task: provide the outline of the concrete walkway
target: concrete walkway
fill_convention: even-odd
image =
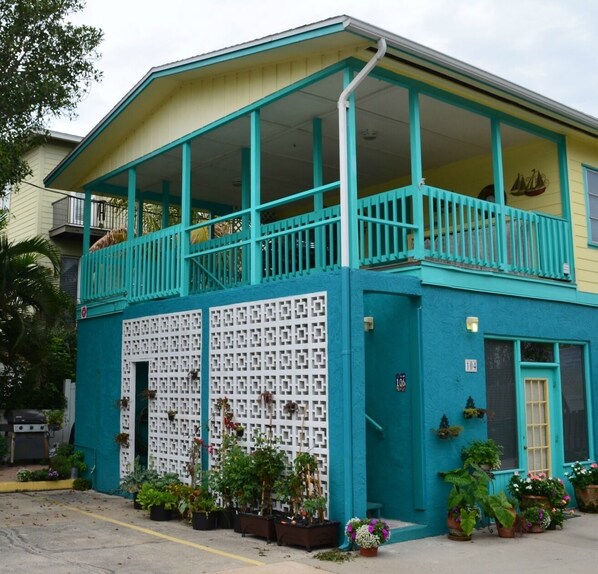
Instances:
[[[37,571],[49,574],[104,573],[164,573],[305,574],[320,572],[394,574],[398,572],[413,574],[477,574],[481,571],[492,573],[502,571],[549,574],[566,572],[570,574],[598,572],[598,515],[585,514],[567,521],[564,529],[505,540],[485,531],[477,531],[470,543],[452,542],[444,536],[382,546],[378,558],[363,558],[353,553],[349,562],[335,563],[317,560],[318,550],[311,553],[295,548],[282,547],[248,536],[244,538],[230,531],[198,532],[182,521],[151,522],[144,511],[134,511],[131,501],[93,492],[55,491],[0,494],[0,571],[15,574],[28,574]]]

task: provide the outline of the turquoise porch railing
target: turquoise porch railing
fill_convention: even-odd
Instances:
[[[132,274],[129,301],[142,301],[179,295],[180,285],[181,238],[180,240],[181,225],[177,225],[134,239],[130,244],[132,260]]]
[[[427,257],[459,265],[503,270],[508,272],[538,277],[565,280],[569,279],[569,270],[572,254],[569,223],[561,218],[499,205],[435,188],[424,186],[422,190],[426,233],[424,252]]]
[[[113,245],[87,254],[82,257],[81,263],[80,298],[84,302],[115,298],[125,296],[127,292],[126,279],[126,267],[127,255],[126,244]]]
[[[533,277],[568,280],[572,249],[569,223],[561,218],[516,209],[426,186],[407,186],[360,199],[357,206],[358,235],[360,264],[364,267],[389,266],[425,259],[459,267],[487,269]],[[252,255],[250,229],[190,245],[187,257],[190,265],[189,294],[248,285],[251,261],[258,262],[261,281],[273,281],[338,268],[340,263],[340,236],[339,206],[334,206],[262,225],[255,241],[257,252]],[[81,300],[85,302],[120,297],[138,301],[174,296],[181,293],[182,238],[192,230],[228,220],[248,218],[249,210],[244,210],[216,219],[191,226],[186,232],[178,225],[88,254],[82,260]],[[336,189],[336,182],[261,206],[261,211],[288,203],[312,201],[314,194]],[[129,256],[132,273],[127,276]]]

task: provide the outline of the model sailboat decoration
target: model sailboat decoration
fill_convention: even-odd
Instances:
[[[511,195],[519,196],[523,195],[530,196],[537,196],[543,193],[548,185],[548,180],[545,175],[540,172],[539,170],[533,169],[531,176],[526,178],[522,174],[518,173],[515,181],[510,191]]]

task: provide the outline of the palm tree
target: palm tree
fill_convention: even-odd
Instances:
[[[49,241],[39,236],[17,242],[10,242],[3,233],[0,237],[0,362],[7,366],[24,342],[27,326],[33,316],[40,316],[46,321],[53,318],[62,307],[63,296],[54,281],[58,275],[60,267],[60,259],[58,251]],[[50,267],[44,262],[44,258],[49,262]]]

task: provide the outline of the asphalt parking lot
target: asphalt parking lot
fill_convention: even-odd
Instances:
[[[130,500],[92,492],[54,491],[0,494],[0,572],[13,574],[120,573],[200,573],[233,572],[237,574],[306,574],[325,571],[351,574],[360,572],[426,574],[437,572],[446,574],[512,571],[572,574],[598,572],[598,515],[583,514],[566,522],[564,529],[540,534],[530,534],[506,541],[486,531],[477,531],[470,543],[451,542],[445,536],[382,546],[376,559],[354,556],[352,560],[340,564],[317,560],[318,550],[311,553],[295,548],[281,547],[250,536],[244,537],[227,530],[198,532],[182,521],[151,522],[144,511],[135,511]]]

